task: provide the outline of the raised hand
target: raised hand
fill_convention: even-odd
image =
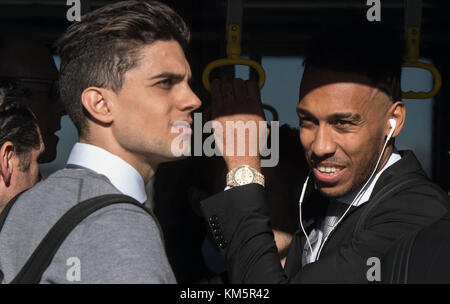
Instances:
[[[216,79],[212,82],[211,90],[212,102],[211,114],[215,122],[213,125],[216,143],[221,149],[224,159],[227,164],[229,170],[241,165],[248,165],[260,171],[260,158],[259,156],[260,146],[265,144],[267,132],[267,125],[264,117],[264,113],[260,97],[260,92],[256,82],[252,81],[245,81],[241,79],[235,79],[231,82],[223,82]]]

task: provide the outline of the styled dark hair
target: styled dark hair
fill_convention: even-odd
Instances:
[[[56,43],[57,50],[61,57],[61,63],[59,85],[60,96],[67,112],[82,136],[85,131],[88,114],[81,102],[81,94],[87,87],[94,86],[110,89],[116,92],[122,88],[125,73],[137,65],[139,61],[139,52],[142,46],[147,45],[159,40],[167,41],[175,39],[185,50],[190,40],[190,32],[182,18],[169,7],[157,1],[141,0],[119,2],[105,6],[82,16],[81,21],[73,23]]]
[[[329,24],[320,31],[312,40],[305,62],[305,68],[319,68],[362,75],[370,79],[370,85],[384,92],[395,101],[401,100],[401,78],[404,50],[403,35],[395,30],[387,28],[384,25],[372,24]]]
[[[19,91],[13,90],[11,85],[4,83],[0,83],[0,148],[5,142],[9,141],[13,143],[14,147],[14,151],[19,158],[20,170],[23,171],[28,171],[31,163],[31,157],[30,153],[32,149],[40,149],[40,138],[37,121],[34,115],[29,108],[25,106],[26,102],[23,101],[24,95]]]

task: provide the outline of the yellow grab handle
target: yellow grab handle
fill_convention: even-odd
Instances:
[[[442,84],[442,79],[440,73],[436,67],[430,64],[418,61],[408,61],[403,64],[403,67],[412,67],[419,68],[427,70],[431,72],[433,76],[434,82],[433,88],[428,92],[416,92],[410,91],[406,92],[402,92],[402,98],[409,99],[426,99],[434,97],[440,89]]]
[[[409,99],[426,99],[434,97],[437,94],[441,87],[442,81],[441,76],[437,68],[430,64],[418,61],[419,57],[420,28],[415,26],[408,26],[407,29],[406,54],[405,57],[406,62],[403,65],[403,67],[411,67],[424,69],[429,71],[433,74],[434,84],[432,90],[428,92],[416,92],[410,91],[406,92],[402,92],[402,98]]]
[[[212,70],[219,67],[223,66],[236,65],[243,65],[251,67],[255,69],[258,73],[259,77],[258,82],[258,86],[260,90],[263,87],[265,82],[265,72],[261,65],[257,62],[253,60],[248,59],[240,58],[241,52],[241,28],[239,24],[229,24],[227,34],[228,34],[227,45],[227,58],[219,59],[212,62],[207,65],[203,72],[202,77],[203,84],[206,90],[210,91],[211,87],[210,83],[209,76]]]
[[[258,82],[258,86],[260,90],[263,87],[265,82],[265,72],[261,65],[257,62],[253,60],[241,58],[231,59],[233,58],[225,58],[217,60],[212,62],[207,65],[203,72],[202,79],[204,87],[210,92],[211,88],[209,77],[211,71],[218,67],[232,65],[243,65],[251,67],[255,69],[258,73],[259,77]]]
[[[405,60],[407,62],[413,62],[418,61],[419,57],[419,53],[420,33],[420,28],[415,26],[411,26],[407,27],[406,49]]]
[[[240,58],[241,54],[241,28],[239,24],[230,24],[228,25],[227,38],[227,50],[226,48],[227,57],[232,59],[236,59]]]

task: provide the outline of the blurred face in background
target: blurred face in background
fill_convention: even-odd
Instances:
[[[0,78],[13,80],[19,89],[23,89],[27,94],[28,106],[36,116],[41,132],[43,141],[45,145],[45,150],[39,159],[39,163],[45,163],[53,161],[56,157],[56,149],[59,138],[54,134],[61,128],[60,123],[61,118],[65,113],[64,109],[58,98],[56,90],[56,82],[58,78],[58,72],[52,55],[49,50],[42,41],[20,34],[13,33],[0,35],[2,42],[0,52]]]

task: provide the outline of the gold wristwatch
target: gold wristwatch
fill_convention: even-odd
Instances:
[[[234,186],[239,186],[248,184],[253,183],[257,183],[265,187],[265,182],[264,175],[263,175],[255,169],[251,167],[246,165],[241,166],[237,167],[230,171],[227,175],[226,180],[227,186],[233,187]]]

